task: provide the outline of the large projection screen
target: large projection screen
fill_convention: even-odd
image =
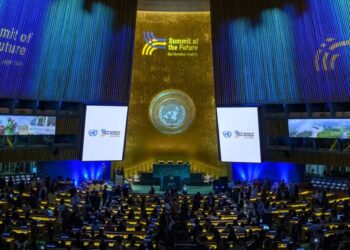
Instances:
[[[0,135],[9,135],[7,136],[16,135],[55,135],[56,127],[56,117],[52,116],[34,116],[12,115],[0,115]]]
[[[226,162],[255,163],[261,163],[261,156],[260,139],[259,128],[258,107],[225,107],[223,108],[217,108],[217,113],[219,136],[220,145],[221,161]]]
[[[86,106],[86,113],[84,135],[82,161],[119,161],[123,159],[125,140],[126,126],[128,107],[114,106]]]
[[[288,121],[289,137],[296,138],[318,138],[339,139],[346,139],[350,138],[350,119],[289,119]]]

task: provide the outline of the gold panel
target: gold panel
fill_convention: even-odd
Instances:
[[[129,108],[125,159],[123,164],[126,176],[130,176],[141,171],[152,171],[152,163],[161,160],[175,162],[179,160],[191,162],[191,172],[203,172],[215,176],[226,176],[228,172],[228,165],[218,162],[218,150],[212,60],[211,29],[210,12],[158,12],[138,11],[137,15],[133,67],[133,75]],[[195,107],[195,115],[188,128],[181,133],[173,134],[161,133],[152,123],[149,116],[149,109],[152,101],[160,92],[174,89],[182,91],[190,97]]]

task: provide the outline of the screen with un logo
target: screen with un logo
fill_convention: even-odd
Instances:
[[[219,134],[220,148],[221,161],[226,162],[255,163],[261,163],[260,137],[259,130],[258,107],[226,107],[224,108],[217,108],[217,114]]]
[[[128,107],[110,106],[87,106],[86,111],[84,140],[82,161],[119,161],[123,159],[126,126]]]

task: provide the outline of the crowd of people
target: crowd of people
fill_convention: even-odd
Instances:
[[[133,194],[129,185],[115,187],[110,191],[105,184],[98,189],[78,189],[73,186],[67,190],[62,190],[58,181],[48,177],[44,180],[32,179],[27,185],[23,182],[15,186],[11,178],[6,182],[0,178],[2,221],[0,228],[1,235],[11,235],[15,226],[30,226],[30,234],[16,234],[13,244],[16,249],[38,249],[39,243],[43,243],[68,248],[63,239],[72,239],[69,248],[84,249],[91,249],[93,240],[99,240],[99,249],[162,249],[203,249],[276,249],[284,242],[289,249],[349,249],[350,235],[349,225],[350,221],[350,208],[347,196],[320,190],[309,191],[306,195],[301,193],[299,185],[282,181],[273,185],[268,178],[262,181],[255,180],[249,183],[238,183],[221,194],[210,193],[206,195],[198,193],[194,195],[180,194],[175,189],[167,191],[160,195],[155,194],[154,190],[148,194],[139,195]],[[43,235],[38,233],[39,222],[33,215],[34,211],[44,211],[45,216],[53,219],[46,222]],[[5,249],[7,242],[2,240],[0,249]],[[142,238],[136,237],[137,232],[142,232]],[[112,248],[108,243],[115,242]]]

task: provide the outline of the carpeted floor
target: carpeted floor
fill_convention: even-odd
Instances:
[[[188,194],[193,195],[191,194],[195,194],[198,192],[200,192],[202,194],[208,194],[208,193],[213,191],[212,185],[208,186],[188,186]],[[134,185],[133,183],[132,188],[134,193],[148,193],[151,187],[150,185]],[[159,190],[160,188],[160,186],[153,186],[157,194],[163,194],[164,192]]]

